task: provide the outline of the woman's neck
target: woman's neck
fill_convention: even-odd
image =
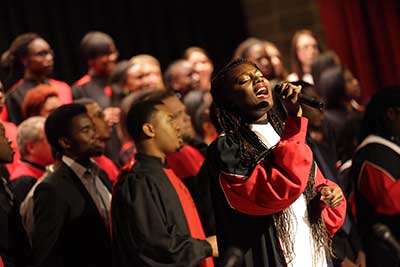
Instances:
[[[37,82],[40,83],[44,83],[46,81],[47,77],[44,75],[39,75],[32,72],[30,70],[26,70],[24,74],[24,79],[32,80]]]

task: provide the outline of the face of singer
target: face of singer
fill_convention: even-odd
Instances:
[[[225,88],[230,88],[230,91],[227,95],[228,103],[231,103],[233,111],[247,122],[251,123],[264,120],[267,118],[266,112],[272,108],[273,103],[273,99],[269,81],[265,78],[260,70],[251,64],[245,63],[237,66],[233,69],[228,78],[228,86]]]

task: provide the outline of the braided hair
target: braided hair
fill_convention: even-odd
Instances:
[[[226,96],[228,92],[231,80],[232,70],[241,65],[246,64],[253,66],[258,69],[254,63],[245,59],[240,58],[233,60],[219,71],[212,80],[211,87],[211,92],[213,99],[213,103],[210,109],[210,116],[218,132],[225,132],[227,137],[239,145],[239,155],[241,162],[246,162],[248,166],[253,166],[267,157],[273,158],[267,148],[231,106],[227,101]],[[318,252],[320,248],[324,248],[330,255],[332,254],[331,241],[329,237],[318,206],[319,202],[319,196],[314,184],[314,177],[311,175],[304,192],[307,203],[308,217],[314,242],[314,250]],[[272,216],[274,221],[277,235],[280,239],[285,257],[291,261],[294,257],[294,248],[293,239],[287,234],[292,232],[293,226],[290,220],[294,213],[290,207],[286,209],[276,213]],[[272,125],[277,133],[281,136],[283,132],[287,115],[282,103],[274,94],[274,105],[267,113],[268,122]]]

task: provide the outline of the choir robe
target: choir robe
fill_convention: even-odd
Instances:
[[[197,175],[205,159],[203,154],[194,146],[186,144],[177,152],[168,155],[166,159],[167,163],[178,177],[182,180],[189,190],[195,202],[205,231],[207,235],[215,235],[215,222],[214,213],[211,201],[208,179],[206,178],[203,180]]]
[[[239,257],[238,252],[243,259],[242,267],[279,267],[288,266],[281,250],[280,242],[277,236],[272,215],[287,208],[292,204],[302,195],[309,179],[313,179],[318,192],[322,186],[335,184],[324,178],[318,168],[312,166],[313,159],[311,150],[305,143],[307,124],[307,119],[289,117],[286,122],[285,130],[277,146],[265,153],[260,154],[259,159],[252,159],[245,162],[240,160],[239,154],[239,144],[226,133],[219,136],[209,147],[206,159],[199,173],[202,179],[209,179],[211,193],[215,215],[219,255],[223,259]],[[345,198],[338,208],[329,208],[320,202],[319,209],[325,222],[328,234],[332,236],[341,226],[344,220],[346,207]]]
[[[9,90],[6,95],[6,105],[7,111],[3,111],[8,114],[8,120],[18,125],[20,123],[24,120],[24,116],[22,112],[22,104],[26,94],[30,90],[40,84],[36,81],[25,79],[21,79],[13,86]],[[47,79],[43,83],[48,84],[57,90],[58,98],[62,104],[67,104],[72,102],[72,92],[70,86],[66,83],[58,80],[52,79]]]
[[[30,190],[34,185],[38,179],[42,177],[46,170],[44,166],[39,165],[24,159],[21,159],[19,163],[14,171],[10,176],[10,183],[16,198],[17,203],[19,204],[23,201]]]
[[[113,267],[135,266],[166,266],[181,267],[199,266],[203,259],[212,256],[212,249],[207,241],[192,237],[188,221],[178,194],[170,180],[171,170],[166,168],[160,159],[138,153],[136,157],[136,161],[131,170],[123,171],[114,188],[111,208],[112,224]],[[193,201],[191,205],[195,208]]]
[[[108,84],[108,79],[103,77],[97,76],[84,75],[81,79],[74,83],[72,90],[73,95],[73,99],[88,98],[92,99],[98,103],[102,109],[110,106],[111,104],[112,88]]]
[[[400,240],[400,167],[400,146],[389,138],[375,135],[369,135],[357,148],[356,152],[353,158],[350,174],[355,186],[354,196],[356,207],[356,216],[367,258],[367,265],[372,267],[377,266],[397,266],[398,262],[397,255],[388,247],[383,235],[375,234],[373,226],[378,223],[386,225],[389,229],[395,239]]]

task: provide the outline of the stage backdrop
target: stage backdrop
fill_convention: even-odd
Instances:
[[[206,0],[196,1],[174,0],[111,0],[107,1],[93,0],[72,1],[64,0],[31,1],[3,0],[0,3],[0,53],[4,52],[9,46],[12,40],[19,34],[27,32],[37,32],[47,40],[55,51],[55,62],[54,77],[72,83],[85,73],[86,69],[79,57],[78,49],[80,40],[86,32],[93,30],[104,31],[112,36],[120,53],[120,59],[127,59],[134,55],[141,53],[151,54],[160,60],[163,70],[173,60],[179,58],[186,47],[194,45],[202,47],[208,51],[217,68],[226,63],[230,58],[236,45],[247,36],[241,6],[239,0]]]
[[[317,0],[320,12],[320,16],[324,30],[325,40],[327,47],[335,51],[346,65],[351,69],[359,80],[363,90],[363,98],[366,102],[372,94],[383,87],[395,84],[400,84],[400,1],[396,0],[386,0],[382,1],[368,0]]]

